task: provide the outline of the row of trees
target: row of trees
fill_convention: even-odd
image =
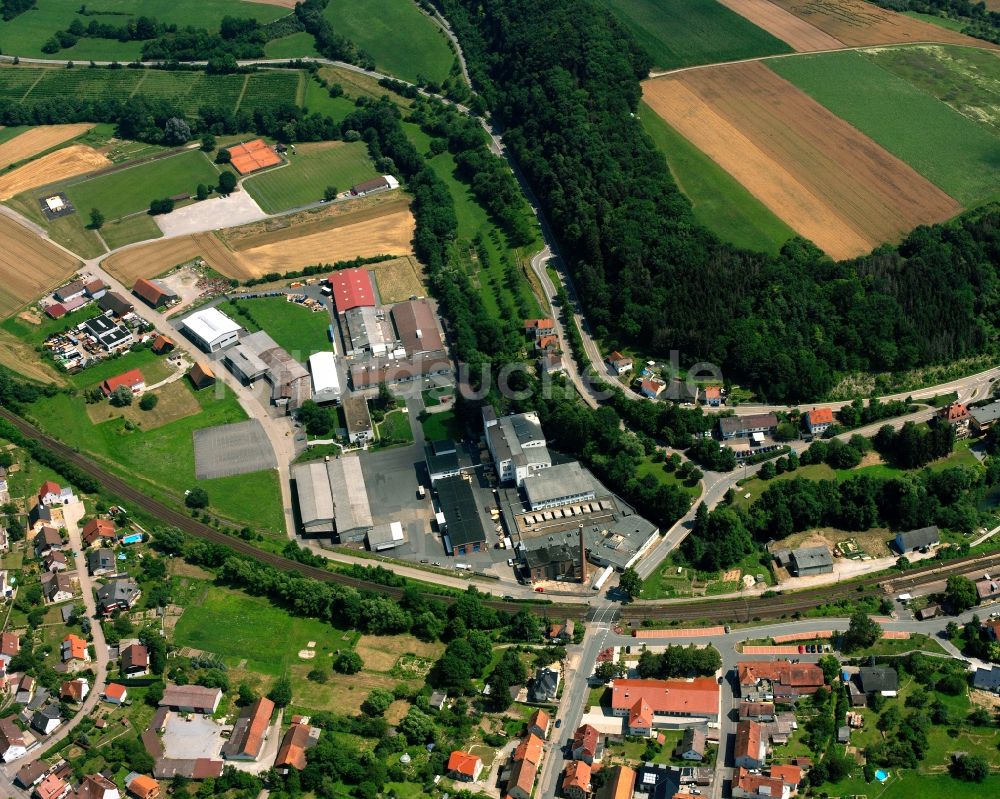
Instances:
[[[800,401],[828,393],[839,373],[896,371],[950,360],[986,350],[1000,299],[998,277],[991,256],[1000,243],[1000,208],[993,204],[944,225],[917,228],[898,248],[884,247],[856,261],[834,262],[805,240],[793,239],[776,256],[742,250],[724,243],[700,226],[639,121],[640,82],[653,64],[603,4],[593,0],[435,0],[460,36],[474,82],[505,130],[505,138],[554,227],[597,336],[638,343],[645,352],[681,351],[687,361],[711,361],[770,400]]]

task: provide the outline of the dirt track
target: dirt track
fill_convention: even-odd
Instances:
[[[111,162],[104,156],[89,146],[81,145],[70,145],[17,168],[0,177],[0,200],[7,199],[24,191],[56,182],[63,179],[110,166]]]
[[[969,45],[984,48],[997,48],[997,46],[983,40],[975,39],[942,27],[887,10],[862,0],[774,0],[775,4],[804,20],[848,46],[858,46],[929,41]]]
[[[686,72],[673,78],[658,79],[644,83],[644,98],[656,112],[724,168],[790,226],[836,259],[858,256],[887,241],[895,241],[918,224],[942,221],[961,211],[959,204],[909,167],[758,62]]]
[[[719,0],[721,3],[759,27],[785,42],[798,52],[807,52],[842,48],[843,43],[818,28],[768,0]]]
[[[32,128],[16,136],[0,146],[0,169],[5,169],[10,165],[26,159],[82,134],[93,127],[93,123],[78,123],[74,124],[49,125]]]
[[[72,275],[81,264],[79,260],[52,245],[9,218],[0,216],[0,285],[3,289],[0,295],[0,315],[5,317],[21,306],[39,297],[47,291],[55,288]]]
[[[213,233],[201,233],[188,236],[162,240],[116,253],[103,262],[103,267],[129,287],[140,277],[152,278],[179,264],[201,257],[214,269],[227,277],[243,279],[253,276],[240,256],[232,252]]]

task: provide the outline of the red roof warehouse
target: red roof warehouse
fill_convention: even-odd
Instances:
[[[337,271],[329,276],[328,282],[332,289],[332,293],[336,308],[339,313],[343,313],[352,308],[361,307],[371,307],[375,305],[374,293],[370,276],[367,270],[362,268],[350,268]]]

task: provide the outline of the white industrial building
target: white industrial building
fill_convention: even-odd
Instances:
[[[573,461],[532,473],[523,483],[523,488],[529,509],[533,511],[596,499],[596,485],[592,478],[583,470],[578,462]]]
[[[329,402],[339,400],[341,393],[341,386],[334,353],[327,351],[313,354],[309,357],[308,362],[313,384],[313,398],[318,403]]]
[[[371,529],[367,535],[368,548],[372,551],[381,551],[397,547],[406,542],[406,535],[401,523],[397,520],[388,523],[379,525]]]
[[[357,456],[346,456],[326,461],[314,461],[292,466],[291,478],[295,481],[302,527],[306,535],[329,535],[335,532],[341,543],[363,541],[373,527],[373,519],[369,503],[360,461]]]
[[[203,349],[209,352],[215,352],[237,342],[240,329],[240,325],[213,306],[192,314],[183,320],[182,324],[194,341]]]
[[[539,470],[551,467],[551,460],[538,416],[534,413],[524,413],[502,417],[495,421],[487,422],[486,431],[487,444],[493,460],[497,475],[501,482],[508,483],[512,482],[520,487],[529,475]]]

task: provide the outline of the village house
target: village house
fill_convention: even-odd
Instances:
[[[61,646],[61,654],[63,662],[89,662],[91,658],[86,640],[70,632],[63,640]]]
[[[576,760],[571,762],[565,767],[561,786],[563,795],[571,799],[588,799],[591,793],[591,766],[584,761]]]
[[[160,799],[161,793],[159,784],[154,778],[145,775],[132,772],[125,777],[126,790],[137,799]]]
[[[589,724],[584,724],[576,729],[571,744],[573,760],[581,760],[591,765],[601,759],[602,745],[600,733],[596,728]]]
[[[595,794],[596,799],[632,799],[637,776],[635,770],[628,766],[619,765],[612,767],[609,771],[604,784]]]
[[[526,733],[534,735],[544,740],[547,739],[550,722],[550,715],[544,710],[538,707],[529,718],[526,724]]]
[[[98,611],[107,616],[117,610],[130,610],[142,593],[137,584],[128,577],[119,577],[111,580],[97,590],[97,599]]]
[[[182,685],[168,684],[165,689],[163,697],[159,703],[159,707],[166,708],[176,712],[191,712],[212,715],[217,709],[222,697],[222,691],[217,688],[210,688],[194,685]]]
[[[512,760],[512,764],[507,773],[506,785],[507,795],[513,799],[530,799],[541,758],[543,750],[543,741],[535,735],[528,734],[522,741],[515,750]]]
[[[676,748],[676,755],[682,759],[693,761],[700,761],[704,759],[706,750],[707,736],[705,731],[699,728],[689,728],[684,731],[683,735]]]
[[[825,684],[822,670],[815,664],[805,663],[794,664],[787,660],[775,661],[746,661],[737,663],[737,672],[740,688],[741,699],[756,701],[772,701],[795,702],[800,696],[812,694]]]
[[[71,600],[78,590],[79,584],[75,574],[60,572],[47,572],[41,576],[41,587],[43,595],[48,602],[53,604]]]
[[[750,720],[760,722],[765,722],[774,720],[775,716],[775,706],[773,702],[759,701],[761,702],[741,701],[738,706],[738,721]]]
[[[741,766],[737,771],[732,784],[732,796],[738,799],[789,799],[791,792],[790,786],[785,783],[780,779],[749,771]]]
[[[734,752],[734,762],[736,766],[749,769],[759,769],[764,765],[767,749],[767,738],[761,725],[753,721],[742,721],[737,724]]]
[[[968,409],[963,403],[957,402],[953,402],[940,409],[937,414],[938,418],[950,425],[955,429],[956,438],[964,438],[968,436],[970,429],[971,415]]]
[[[117,537],[117,531],[114,523],[109,520],[101,518],[95,518],[87,522],[81,530],[81,535],[84,546],[88,547],[100,540],[115,541]]]
[[[655,399],[659,397],[662,392],[666,389],[666,383],[663,379],[654,376],[642,378],[639,383],[639,389],[642,396],[651,399]]]
[[[722,388],[719,386],[706,386],[702,391],[702,403],[709,407],[718,407],[722,405],[723,399]]]
[[[65,571],[68,567],[68,560],[65,554],[61,550],[55,549],[51,549],[45,556],[43,560],[43,566],[46,571],[52,572]]]
[[[87,558],[88,571],[91,576],[101,576],[116,572],[116,560],[113,550],[102,547],[88,553]]]
[[[45,481],[39,489],[37,496],[39,503],[49,507],[65,505],[76,501],[76,498],[71,487],[62,487],[58,484],[51,481]]]
[[[821,435],[836,423],[833,410],[829,408],[817,408],[807,411],[804,416],[806,427],[809,433],[814,436]]]
[[[57,729],[62,723],[60,708],[57,704],[47,704],[35,712],[31,719],[31,729],[43,735],[49,735]]]
[[[66,546],[59,531],[53,527],[43,526],[34,537],[33,542],[36,556],[41,558],[53,550],[60,550]]]
[[[940,529],[935,525],[931,526],[897,533],[894,540],[897,549],[902,555],[914,551],[921,550],[940,545]]]
[[[629,357],[622,355],[619,351],[614,351],[608,355],[606,361],[616,375],[620,376],[633,369],[633,360]]]
[[[70,785],[60,777],[55,774],[49,774],[39,783],[35,789],[34,796],[38,799],[62,799],[68,795],[71,789]]]
[[[137,369],[133,369],[126,372],[106,379],[100,385],[102,391],[106,397],[111,397],[116,390],[122,387],[126,387],[130,389],[133,395],[141,394],[145,389],[145,379],[141,371]]]
[[[446,768],[448,777],[454,780],[464,782],[473,782],[477,781],[484,766],[480,757],[463,751],[456,750],[451,752]]]
[[[124,677],[130,677],[143,676],[149,673],[149,657],[147,648],[143,645],[139,644],[130,644],[120,651],[120,671]]]
[[[109,704],[116,705],[122,705],[128,700],[127,687],[118,683],[110,683],[106,686],[101,698]]]
[[[990,577],[985,577],[975,583],[978,599],[980,603],[1000,598],[1000,580]]]
[[[87,679],[82,677],[63,682],[60,688],[60,699],[72,702],[78,703],[83,701],[89,693],[90,689],[89,683]]]
[[[2,662],[4,670],[8,668],[12,658],[20,652],[20,639],[15,633],[9,632],[3,632],[0,636],[0,662]]]
[[[115,783],[100,774],[94,774],[85,776],[78,787],[72,799],[120,799],[120,793]]]
[[[292,718],[292,723],[281,741],[275,761],[274,768],[280,773],[287,773],[289,769],[294,768],[300,771],[306,768],[307,762],[307,751],[316,744],[320,736],[320,728],[309,726],[308,719],[296,716]]]
[[[857,679],[861,691],[867,695],[877,693],[885,697],[896,697],[898,689],[898,675],[894,669],[885,667],[863,667],[858,670]]]
[[[554,320],[545,318],[547,319],[527,319],[524,323],[524,333],[538,340],[547,335],[553,335],[555,330]]]
[[[35,679],[29,675],[23,674],[16,687],[15,694],[15,703],[25,706],[31,702],[35,692]]]
[[[0,719],[0,755],[6,764],[26,755],[28,744],[23,731],[9,717]]]
[[[719,419],[719,428],[722,438],[727,440],[735,438],[753,438],[774,432],[778,424],[777,416],[772,413],[764,413],[745,416],[725,416]]]
[[[14,784],[24,789],[29,790],[38,784],[44,777],[48,775],[50,766],[44,761],[38,760],[21,767],[15,776]]]
[[[546,667],[536,670],[529,692],[533,702],[550,702],[556,699],[561,678],[560,672]]]

